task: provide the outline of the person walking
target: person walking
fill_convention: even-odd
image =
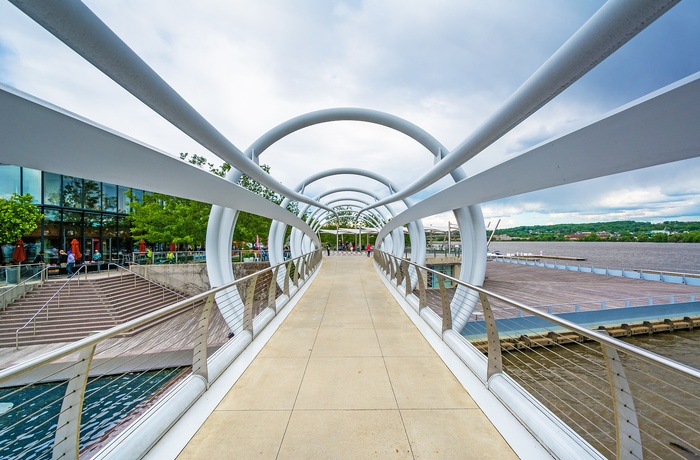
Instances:
[[[367,257],[370,257],[371,250],[372,248],[371,244],[368,243],[366,247],[367,255]]]
[[[75,264],[75,258],[71,250],[70,252],[70,249],[67,253],[67,261],[66,265],[67,275],[68,278],[71,278],[73,274],[73,268]]]
[[[101,270],[102,256],[99,250],[95,250],[95,252],[93,255],[93,262],[97,264],[97,271],[100,272]]]
[[[329,255],[330,257],[330,247],[331,247],[329,243],[327,243],[326,248],[328,257]]]

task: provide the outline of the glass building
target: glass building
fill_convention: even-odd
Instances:
[[[144,191],[82,178],[51,173],[28,168],[0,164],[0,198],[8,198],[14,193],[21,194],[31,194],[44,217],[35,231],[22,237],[30,263],[42,249],[45,253],[45,263],[58,263],[58,251],[70,249],[71,242],[75,239],[79,242],[84,261],[90,261],[95,250],[102,252],[103,260],[117,260],[120,253],[133,251],[133,242],[127,217],[130,201],[128,192],[132,189],[134,199],[142,200]],[[6,243],[2,248],[2,262],[9,263],[15,246]]]

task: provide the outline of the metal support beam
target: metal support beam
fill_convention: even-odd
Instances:
[[[96,345],[92,345],[81,350],[78,355],[78,360],[73,367],[74,372],[68,383],[63,400],[55,434],[52,458],[55,460],[60,459],[79,459],[79,442],[81,418],[86,387],[90,368]]]

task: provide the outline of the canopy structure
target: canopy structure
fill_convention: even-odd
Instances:
[[[410,261],[423,265],[426,257],[426,234],[435,236],[438,228],[426,231],[422,220],[448,211],[458,230],[461,248],[460,280],[473,285],[482,285],[486,269],[486,232],[481,205],[491,201],[700,156],[700,74],[692,74],[626,103],[606,114],[583,121],[569,131],[525,148],[509,133],[537,113],[537,123],[548,127],[553,112],[539,111],[672,8],[677,0],[610,0],[597,11],[501,104],[468,124],[463,117],[450,128],[455,146],[450,149],[431,132],[401,116],[375,109],[352,107],[327,108],[299,114],[279,123],[278,115],[290,110],[272,107],[268,120],[270,128],[243,150],[216,128],[82,2],[10,1],[20,10],[146,106],[212,154],[233,167],[225,178],[218,177],[139,141],[11,87],[0,85],[0,130],[3,163],[74,176],[77,164],[84,178],[191,199],[212,204],[206,240],[208,276],[213,287],[233,281],[230,254],[234,230],[240,210],[273,219],[268,238],[270,264],[283,262],[289,226],[292,256],[320,247],[319,233],[376,235],[376,244],[384,251],[404,257],[406,232],[410,240]],[[301,162],[307,167],[296,174],[297,187],[288,187],[259,167],[261,155],[291,135],[306,130],[313,141]],[[359,140],[345,142],[334,135],[319,135],[329,124],[385,130],[405,143],[395,151],[381,143],[383,136],[373,138],[373,159],[366,169],[359,169],[352,153]],[[486,157],[481,172],[468,178],[463,166],[474,159],[482,159],[500,138],[508,154],[500,163]],[[453,316],[467,321],[479,297],[467,290],[454,295]],[[278,205],[237,185],[243,174],[281,195],[283,202]],[[322,227],[348,211],[364,228],[329,230]],[[407,149],[422,153],[428,163],[405,169]],[[344,165],[325,168],[324,160],[340,150]],[[231,105],[227,110],[246,117],[252,107]],[[297,215],[286,210],[292,200],[304,206]],[[254,106],[256,118],[265,118],[267,106]],[[242,139],[245,125],[236,126],[226,127]],[[208,91],[209,85],[189,88],[187,94]],[[439,119],[440,103],[425,120]],[[452,79],[468,84],[469,75],[459,74]],[[409,272],[408,281],[415,287],[416,275]],[[449,241],[453,233],[451,223],[446,230]],[[449,68],[438,71],[451,79]],[[288,274],[280,269],[278,283]],[[444,94],[438,85],[431,94]],[[451,28],[458,37],[462,28]],[[224,295],[237,297],[235,290]]]

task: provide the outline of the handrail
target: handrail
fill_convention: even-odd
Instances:
[[[89,449],[110,451],[112,458],[140,457],[151,443],[162,435],[211,385],[294,296],[316,271],[322,260],[321,250],[314,251],[243,277],[225,285],[177,302],[104,331],[99,332],[6,369],[0,370],[0,386],[13,386],[11,393],[19,403],[9,411],[19,410],[7,429],[23,432],[23,436],[6,436],[0,439],[0,449],[20,449],[15,452],[36,448],[36,456],[45,456],[77,458],[85,442],[91,445]],[[123,415],[98,423],[83,432],[79,422],[84,411],[99,410],[101,414],[108,414],[114,405],[115,394],[109,376],[119,377],[120,381],[149,372],[172,374],[172,367],[190,370],[179,372],[171,385],[168,378],[149,385],[149,401],[135,400],[146,411],[140,418],[126,417],[122,423],[133,424],[137,428],[117,429],[106,437],[103,430],[111,430]],[[186,334],[174,338],[178,344],[171,350],[151,349],[151,345],[164,339],[161,335],[153,338],[151,332],[126,338],[127,333],[142,327],[161,324],[161,320],[175,320],[180,313],[186,315],[176,323],[168,323],[166,334]],[[45,381],[68,382],[68,387],[37,405],[33,399],[23,400],[19,392]],[[228,339],[219,336],[209,343],[209,327],[220,328],[222,319],[229,331],[235,331],[237,336]],[[93,392],[87,393],[88,377],[92,377],[92,389],[102,388],[108,390],[95,397]],[[212,311],[217,304],[220,314],[219,325],[214,325]],[[138,387],[129,389],[129,394],[139,395]],[[32,447],[22,445],[25,439],[32,439]],[[51,421],[36,421],[46,413]],[[115,438],[113,444],[104,446],[105,439]],[[179,342],[185,338],[193,340],[188,346]],[[189,361],[182,352],[192,349]],[[218,347],[218,351],[210,356],[210,347]],[[231,293],[241,294],[231,302]],[[161,397],[175,403],[160,403]],[[293,276],[294,284],[290,291],[290,280]],[[196,305],[201,306],[196,309],[184,308]],[[119,388],[126,388],[128,384],[122,383]]]
[[[688,273],[663,270],[631,268],[627,269],[623,267],[595,267],[592,265],[585,265],[579,264],[571,265],[567,263],[559,264],[555,263],[551,264],[544,262],[538,262],[533,259],[543,259],[555,261],[558,260],[549,258],[545,255],[529,254],[530,255],[502,254],[493,256],[492,260],[497,262],[510,263],[518,265],[531,265],[546,268],[553,268],[571,271],[576,271],[585,273],[589,273],[587,270],[581,270],[582,267],[591,270],[590,273],[600,274],[610,274],[609,271],[620,271],[624,277],[624,273],[657,274],[661,276],[661,282],[664,275],[683,278],[700,278],[700,273]],[[597,273],[604,270],[607,273]]]
[[[604,330],[593,330],[490,291],[382,251],[375,249],[375,264],[397,299],[405,299],[407,312],[413,308],[442,341],[523,424],[535,436],[559,458],[601,458],[605,451],[618,458],[642,458],[644,452],[663,459],[678,453],[672,449],[700,451],[700,436],[697,399],[692,397],[700,391],[700,370],[612,337]],[[425,273],[434,275],[439,292],[436,305],[429,307],[424,279]],[[483,317],[476,322],[468,321],[473,309],[481,305]],[[445,288],[446,280],[455,285],[454,298],[450,299]],[[673,330],[676,325],[665,321],[663,330]],[[460,327],[453,328],[453,318],[460,318]],[[600,348],[584,344],[586,339],[594,341]],[[471,342],[462,332],[473,331]],[[497,301],[498,306],[491,308],[490,301]],[[512,308],[521,313],[513,317]],[[481,303],[472,302],[476,296]]]
[[[115,266],[119,270],[125,271],[130,273],[137,277],[142,279],[152,285],[156,285],[157,287],[169,292],[177,296],[182,298],[186,298],[186,296],[165,286],[159,284],[133,271],[127,267],[121,265],[117,263],[111,262],[107,264],[108,274],[109,277],[109,266]]]
[[[162,269],[168,269],[173,266],[180,267],[191,264],[179,264],[175,265],[167,264],[155,265],[143,266],[145,271],[143,276],[155,283],[159,284],[161,282],[153,280],[151,277],[155,278],[160,277],[164,278],[171,286],[176,284],[188,288],[182,291],[185,292],[189,295],[194,292],[199,293],[203,292],[207,289],[193,282],[178,278],[178,277],[161,270]],[[125,267],[123,268],[135,273],[134,271],[129,268]],[[143,267],[140,264],[139,267]]]
[[[81,265],[70,277],[47,301],[26,323],[15,331],[16,341],[16,349],[19,349],[19,333],[28,326],[31,322],[36,320],[36,318],[42,311],[45,307],[47,310],[47,320],[49,311],[48,307],[50,303],[55,297],[59,296],[58,298],[59,308],[60,306],[60,293],[62,289],[68,285],[70,289],[70,281],[78,274],[78,285],[80,279],[79,274],[82,269],[85,268],[85,273],[87,274],[87,265]]]
[[[26,279],[20,283],[9,288],[3,291],[0,295],[2,298],[2,309],[4,310],[10,302],[19,297],[27,293],[26,287],[29,282],[38,276],[38,280],[31,281],[33,282],[39,281],[41,284],[46,279],[48,270],[49,267],[45,266],[42,270],[37,273]],[[8,301],[7,299],[12,297],[11,292],[20,289],[24,290],[24,292],[12,300]],[[28,264],[24,266],[41,265],[45,265],[43,264]]]
[[[286,265],[288,261],[243,277],[232,282],[186,299],[129,321],[123,324],[95,334],[21,363],[7,369],[0,370],[0,383],[13,377],[36,368],[42,365],[70,355],[84,348],[97,344],[106,339],[111,338],[156,319],[160,318],[178,310],[187,305],[205,299],[209,296],[227,290],[236,285],[247,281],[263,273],[273,270],[278,267]],[[301,260],[307,255],[303,255],[293,260]]]
[[[569,329],[591,340],[604,343],[609,346],[634,356],[647,362],[694,379],[700,382],[700,370],[669,359],[657,354],[623,342],[594,330],[589,329],[555,315],[544,312],[478,286],[470,284],[442,273],[407,260],[397,258],[392,254],[386,253],[379,250],[377,252],[396,259],[409,265],[434,274],[455,284],[468,288],[492,298],[497,299],[511,306],[553,323],[564,328]]]

